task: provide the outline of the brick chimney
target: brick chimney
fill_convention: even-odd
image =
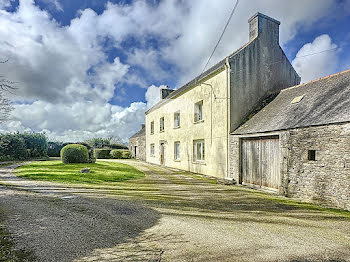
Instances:
[[[279,43],[279,28],[280,22],[272,18],[258,12],[258,13],[254,14],[248,21],[249,25],[249,41],[250,41],[256,38],[262,39],[262,40],[275,43]]]

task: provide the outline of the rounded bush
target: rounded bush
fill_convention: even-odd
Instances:
[[[77,144],[70,144],[63,147],[60,153],[61,157],[63,163],[88,163],[89,161],[89,154],[88,150],[85,146]]]
[[[131,152],[127,150],[126,149],[123,153],[123,157],[124,159],[128,159],[132,158]]]
[[[106,159],[110,158],[110,154],[111,150],[109,149],[95,149],[95,158],[100,159]]]
[[[115,149],[110,152],[110,156],[114,159],[122,159],[123,157],[123,152],[121,150]]]

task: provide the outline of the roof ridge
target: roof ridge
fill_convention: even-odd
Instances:
[[[315,79],[316,80],[312,80],[308,82],[304,83],[294,86],[286,88],[280,91],[282,92],[295,88],[316,82],[329,78],[331,78],[345,73],[350,72],[350,69],[348,69],[337,73],[335,73],[330,75]]]

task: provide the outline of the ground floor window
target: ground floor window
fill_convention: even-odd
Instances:
[[[150,144],[150,154],[151,156],[155,156],[155,145],[154,144]]]
[[[194,160],[197,161],[204,161],[205,159],[205,145],[204,140],[194,140],[193,144],[194,148]]]
[[[174,159],[176,160],[180,160],[180,142],[178,141],[174,143]]]

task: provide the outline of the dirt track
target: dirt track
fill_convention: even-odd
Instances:
[[[29,182],[15,178],[6,170],[2,171],[0,178],[3,182],[13,184],[17,187],[1,187],[0,192],[0,205],[5,207],[7,215],[6,225],[16,239],[16,247],[33,251],[38,260],[43,261],[225,261],[350,261],[350,219],[341,214],[332,213],[296,206],[273,200],[270,196],[232,186],[216,185],[210,180],[184,172],[158,167],[135,161],[122,161],[137,167],[146,173],[146,178],[120,183],[114,187],[66,187],[48,183]]]

